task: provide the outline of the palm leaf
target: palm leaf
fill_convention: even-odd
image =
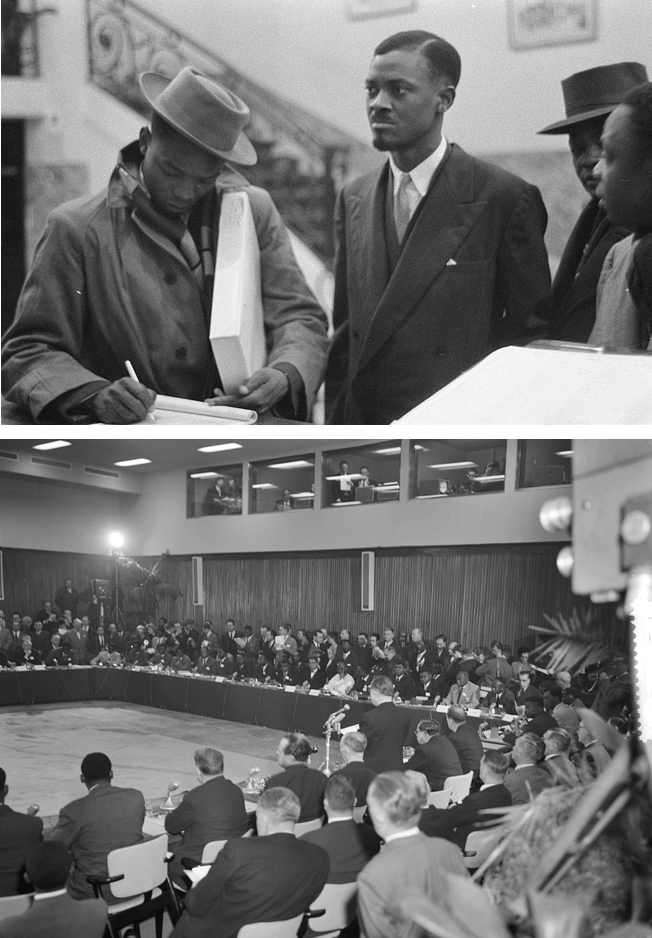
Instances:
[[[565,670],[572,671],[582,668],[587,668],[611,656],[615,650],[611,632],[585,612],[581,618],[575,608],[570,617],[566,619],[561,615],[556,619],[544,613],[548,626],[530,626],[531,630],[551,637],[537,648],[537,654],[550,654],[548,668],[553,671]]]

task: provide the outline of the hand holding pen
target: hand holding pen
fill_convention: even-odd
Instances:
[[[126,360],[125,365],[129,377],[121,378],[101,390],[94,399],[94,406],[97,417],[101,422],[109,424],[126,424],[142,422],[156,423],[150,412],[154,405],[156,398],[155,393],[142,384],[139,380],[130,362]]]

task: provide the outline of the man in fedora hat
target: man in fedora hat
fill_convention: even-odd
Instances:
[[[596,317],[596,291],[604,260],[611,247],[630,233],[627,229],[608,220],[596,194],[598,180],[594,170],[601,155],[601,135],[607,117],[620,103],[628,91],[647,80],[645,66],[634,62],[623,62],[594,68],[573,74],[561,82],[567,118],[548,125],[538,133],[550,135],[568,134],[572,159],[577,176],[591,198],[582,211],[566,244],[552,287],[555,318],[551,327],[551,338],[587,343]]]
[[[285,226],[266,191],[250,185],[231,165],[254,165],[257,153],[243,131],[250,115],[245,103],[211,79],[186,66],[173,80],[149,72],[141,76],[141,87],[154,112],[151,127],[142,128],[139,139],[122,150],[106,192],[59,206],[50,216],[20,298],[15,321],[5,339],[3,384],[9,401],[28,411],[36,422],[76,422],[133,423],[144,419],[157,393],[194,400],[217,399],[263,412],[273,408],[282,416],[306,419],[323,374],[327,347],[326,320],[296,264]],[[213,269],[222,193],[235,189],[247,191],[261,251],[261,282],[268,351],[267,365],[249,378],[236,398],[223,398],[209,338]],[[130,361],[139,380],[126,376],[125,361]]]

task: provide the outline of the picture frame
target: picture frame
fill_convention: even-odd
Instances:
[[[520,50],[591,41],[597,39],[597,0],[508,0],[507,5],[509,45],[513,50]]]
[[[414,12],[417,7],[417,0],[347,0],[347,17],[351,20],[357,20],[409,12]]]

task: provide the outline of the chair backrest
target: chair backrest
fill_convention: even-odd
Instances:
[[[168,842],[167,834],[154,839],[145,841],[135,845],[114,850],[109,853],[107,859],[108,876],[112,877],[123,874],[125,878],[109,885],[112,895],[117,898],[125,898],[135,896],[155,888],[165,881],[167,876],[167,865],[165,861]]]
[[[12,916],[20,915],[30,907],[33,894],[19,895],[0,898],[0,921]]]
[[[470,792],[470,788],[473,778],[473,770],[463,775],[448,777],[444,782],[444,789],[451,788],[451,794],[450,798],[452,803],[458,803],[464,799]]]
[[[240,928],[237,938],[296,938],[298,930],[303,918],[303,913],[289,920],[273,922],[260,922],[246,925]]]
[[[249,828],[242,836],[242,838],[252,837],[254,833],[254,829],[253,828]]]
[[[472,831],[467,837],[464,849],[464,862],[468,869],[478,869],[486,860],[497,845],[505,831],[502,825],[496,829]]]
[[[353,807],[353,818],[356,823],[361,823],[367,810],[367,805],[361,805],[363,806]]]
[[[319,895],[311,905],[311,909],[316,910],[325,909],[325,915],[310,920],[309,925],[311,931],[321,933],[344,929],[356,918],[356,904],[357,882],[342,884],[326,884]]]
[[[310,821],[299,822],[295,824],[295,836],[298,837],[308,832],[316,830],[322,827],[324,822],[324,816]]]
[[[450,802],[452,793],[452,789],[449,787],[441,791],[431,791],[428,797],[428,806],[432,806],[443,809],[447,808]]]
[[[227,843],[226,838],[221,840],[217,840],[208,843],[204,846],[200,864],[204,865],[213,863],[219,853]]]

